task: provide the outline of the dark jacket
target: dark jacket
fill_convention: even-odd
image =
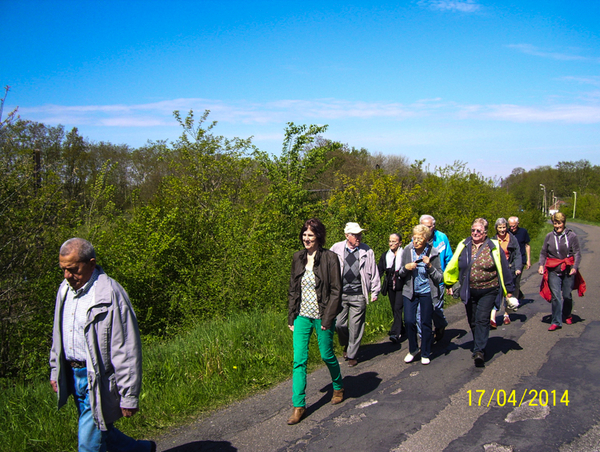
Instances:
[[[509,252],[509,256],[508,261],[512,276],[515,277],[515,271],[523,269],[523,265],[521,251],[520,246],[516,237],[509,231],[508,233],[509,237],[509,243],[507,248]],[[496,234],[492,239],[497,239],[498,235]]]
[[[460,296],[464,303],[468,302],[470,298],[470,266],[472,258],[472,237],[468,238],[460,242],[453,256],[444,273],[444,283],[450,287],[457,282],[461,283],[460,292]],[[501,301],[503,296],[514,291],[514,284],[511,272],[505,254],[501,249],[497,241],[487,238],[483,246],[488,248],[496,265],[500,286],[498,297],[495,303],[497,307]],[[484,247],[482,253],[486,251]]]
[[[333,321],[342,309],[341,300],[342,291],[341,272],[338,256],[334,253],[326,249],[321,248],[316,253],[313,270],[315,274],[316,293],[319,306],[319,310],[322,326],[328,329],[331,327]],[[292,326],[300,311],[301,297],[301,281],[304,274],[307,260],[307,250],[301,250],[293,254],[290,282],[288,293],[288,324]]]

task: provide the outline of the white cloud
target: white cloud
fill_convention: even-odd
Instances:
[[[456,11],[468,13],[476,12],[481,10],[483,8],[474,0],[465,0],[461,1],[455,0],[421,0],[417,3],[421,6],[429,8],[434,10],[445,11]]]
[[[570,81],[578,82],[579,83],[584,84],[588,84],[598,86],[600,86],[600,76],[574,77],[576,76],[563,76],[565,77],[560,77],[559,80]]]
[[[471,106],[463,109],[461,114],[463,118],[467,118],[476,119],[476,118],[497,120],[526,123],[529,122],[556,122],[585,124],[600,123],[600,105],[580,105],[572,104],[541,107],[526,106],[506,104],[500,105],[478,106]]]
[[[507,46],[510,48],[515,49],[523,53],[536,56],[562,61],[589,61],[596,62],[600,63],[600,58],[596,57],[587,57],[573,54],[542,50],[537,47],[530,44],[513,44]]]
[[[209,119],[224,123],[250,125],[284,124],[289,121],[298,122],[307,121],[318,123],[341,120],[351,120],[386,119],[394,121],[403,121],[416,118],[490,120],[517,122],[556,122],[590,124],[600,122],[600,104],[596,93],[586,98],[587,102],[541,106],[505,104],[463,104],[445,101],[439,98],[418,100],[411,104],[387,102],[350,101],[334,99],[320,99],[308,100],[286,99],[269,102],[228,102],[212,99],[184,98],[152,103],[132,105],[69,106],[51,105],[36,107],[24,107],[19,110],[22,117],[52,125],[59,124],[83,126],[114,127],[172,127],[176,124],[171,112],[178,109],[184,117],[190,109],[198,116],[206,110],[212,111]]]

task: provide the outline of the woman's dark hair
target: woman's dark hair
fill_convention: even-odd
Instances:
[[[314,234],[320,247],[324,247],[326,240],[326,229],[323,223],[317,218],[312,218],[307,220],[306,220],[300,232],[299,237],[301,243],[303,244],[303,233],[309,228]]]

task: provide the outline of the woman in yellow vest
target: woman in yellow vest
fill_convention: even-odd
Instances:
[[[477,367],[485,367],[485,349],[489,336],[491,311],[495,304],[499,303],[504,296],[511,297],[514,286],[512,277],[507,259],[498,242],[487,237],[488,221],[482,218],[478,218],[471,225],[471,236],[459,243],[444,273],[444,282],[451,296],[454,290],[460,290],[460,297],[465,304],[467,317],[473,334],[473,358]],[[460,282],[460,287],[451,287]]]

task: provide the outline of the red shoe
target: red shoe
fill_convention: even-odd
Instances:
[[[491,319],[493,320],[490,320],[490,325],[491,329],[495,329],[497,328],[497,324],[495,320]]]
[[[562,326],[555,325],[557,324],[552,324],[548,329],[548,331],[554,331],[562,328],[560,327]]]
[[[510,316],[504,316],[504,320],[503,321],[504,325],[507,325],[511,323],[511,321],[509,317]]]
[[[565,322],[566,324],[571,325],[573,324],[573,320],[572,316],[570,316],[566,318]]]

